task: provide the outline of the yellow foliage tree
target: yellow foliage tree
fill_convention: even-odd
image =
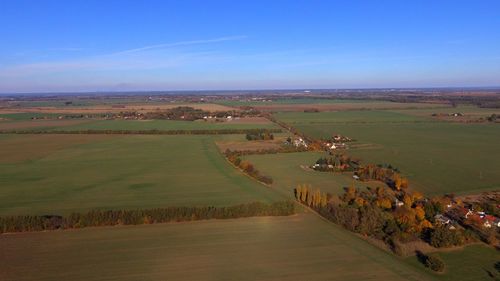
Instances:
[[[422,221],[425,220],[425,211],[421,208],[423,207],[417,206],[418,207],[414,208],[415,212],[415,215],[418,221]]]
[[[384,209],[391,209],[392,207],[392,203],[390,199],[388,198],[378,198],[376,202],[377,206]]]
[[[413,203],[411,196],[410,196],[407,194],[405,194],[402,201],[403,201],[406,206],[411,207],[411,206]]]

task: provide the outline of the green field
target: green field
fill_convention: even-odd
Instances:
[[[500,255],[499,251],[493,248],[482,245],[471,245],[473,246],[468,246],[463,249],[444,252],[440,252],[438,255],[445,263],[445,274],[434,274],[438,280],[449,281],[459,280],[464,281],[489,280],[500,280],[500,271],[495,268],[495,263],[500,262]],[[419,268],[424,268],[424,265],[419,262],[416,257],[411,257],[407,259],[409,263]]]
[[[9,130],[21,129],[24,130],[114,130],[209,130],[232,129],[279,129],[279,127],[273,123],[255,122],[257,123],[232,121],[226,122],[185,121],[159,120],[88,120],[84,119],[64,120],[26,120],[28,115],[8,114],[4,118],[14,118],[8,120],[0,121],[0,129]],[[40,116],[46,116],[43,114],[37,114]]]
[[[281,199],[279,194],[245,176],[229,165],[219,152],[214,142],[215,136],[108,136],[26,135],[1,135],[0,146],[4,148],[0,153],[0,215],[25,214],[66,214],[72,211],[79,211],[95,208],[146,208],[170,206],[215,205],[221,206],[253,201],[271,201]]]
[[[312,105],[310,106],[319,105],[342,105],[351,106],[359,108],[366,107],[370,108],[379,107],[385,107],[390,108],[394,107],[401,108],[408,108],[413,107],[417,108],[440,107],[444,105],[435,104],[415,103],[403,103],[387,101],[363,99],[364,100],[356,99],[339,99],[305,98],[279,98],[274,100],[266,99],[265,101],[259,100],[250,100],[246,99],[236,100],[220,100],[213,103],[228,106],[261,106],[284,105]]]
[[[278,154],[256,155],[245,156],[244,158],[250,161],[258,170],[263,171],[263,173],[272,177],[274,181],[273,188],[285,195],[293,196],[293,189],[299,184],[309,184],[314,188],[320,188],[322,191],[334,194],[343,194],[344,188],[353,184],[357,187],[384,185],[380,183],[376,182],[367,183],[354,181],[352,177],[352,173],[336,173],[320,172],[301,167],[301,166],[309,166],[315,163],[317,159],[324,156],[324,153],[312,152],[303,152],[301,153],[284,153]]]
[[[266,217],[230,220],[218,220],[183,223],[150,225],[131,227],[106,227],[44,233],[35,233],[0,236],[0,280],[233,280],[400,280],[433,280],[430,275],[394,256],[378,249],[333,224],[327,223],[315,216],[305,214],[288,217]]]
[[[354,103],[382,103],[379,101],[357,100],[339,99],[330,99],[308,98],[296,98],[292,99],[288,98],[280,98],[278,99],[274,99],[271,101],[268,100],[264,101],[243,99],[239,100],[220,100],[215,102],[215,103],[227,106],[254,106],[259,105],[282,104],[288,105],[299,104],[331,104]],[[381,102],[384,103],[390,103],[388,102]]]
[[[59,128],[57,129],[70,130],[86,130],[90,129],[101,130],[107,129],[112,130],[154,130],[152,129],[161,130],[206,130],[229,129],[239,129],[280,128],[273,123],[249,123],[227,122],[216,122],[194,121],[182,121],[160,120],[97,120],[71,126],[67,126],[63,128]]]
[[[500,139],[500,129],[497,124],[467,124],[435,121],[427,117],[420,117],[413,114],[405,114],[401,112],[381,111],[346,111],[344,112],[295,113],[279,113],[275,115],[278,119],[291,125],[308,135],[318,138],[330,136],[337,133],[348,136],[357,140],[357,144],[361,144],[360,148],[348,150],[349,154],[359,157],[368,163],[389,163],[398,168],[409,177],[411,186],[430,195],[449,193],[476,193],[480,191],[499,189],[500,185],[500,172],[498,168],[500,164],[500,147],[497,143]]]

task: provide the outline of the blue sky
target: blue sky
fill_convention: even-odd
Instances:
[[[484,86],[500,86],[500,1],[291,1],[270,0],[266,1],[187,1],[43,1],[1,0],[0,8],[0,93],[25,92],[160,90],[327,88]]]

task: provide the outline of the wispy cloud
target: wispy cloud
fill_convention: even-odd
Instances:
[[[7,77],[26,76],[56,72],[79,70],[96,70],[100,71],[105,70],[128,69],[144,69],[165,68],[179,66],[192,63],[210,61],[217,52],[194,52],[181,49],[173,49],[160,54],[148,52],[154,50],[214,43],[247,39],[247,36],[239,35],[207,39],[175,42],[145,46],[138,48],[130,49],[112,53],[68,59],[36,62],[13,65],[2,67],[0,65],[0,77]],[[73,52],[83,50],[83,48],[62,47],[50,49],[52,51],[64,51]],[[133,56],[128,56],[131,54],[138,54]]]
[[[66,51],[68,52],[83,51],[84,49],[85,48],[70,47],[59,47],[55,48],[51,48],[47,50],[52,51]]]
[[[208,39],[199,40],[183,41],[152,45],[121,51],[110,54],[111,55],[118,55],[127,54],[145,51],[155,49],[172,48],[170,47],[186,46],[204,44],[221,42],[228,41],[233,41],[246,39],[248,37],[243,35],[233,36]]]

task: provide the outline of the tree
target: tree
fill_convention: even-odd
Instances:
[[[425,218],[425,212],[422,207],[418,206],[414,208],[415,212],[415,215],[418,221],[423,221]]]
[[[380,198],[376,200],[376,205],[383,209],[388,210],[392,208],[392,203],[390,199],[386,198]]]
[[[437,272],[441,272],[444,271],[445,265],[442,259],[440,258],[436,255],[428,255],[425,260],[425,265],[431,269],[432,270]]]
[[[465,241],[465,239],[461,231],[457,230],[450,230],[447,226],[443,226],[434,228],[430,235],[430,244],[434,247],[438,248],[443,247],[447,247],[463,245]]]

